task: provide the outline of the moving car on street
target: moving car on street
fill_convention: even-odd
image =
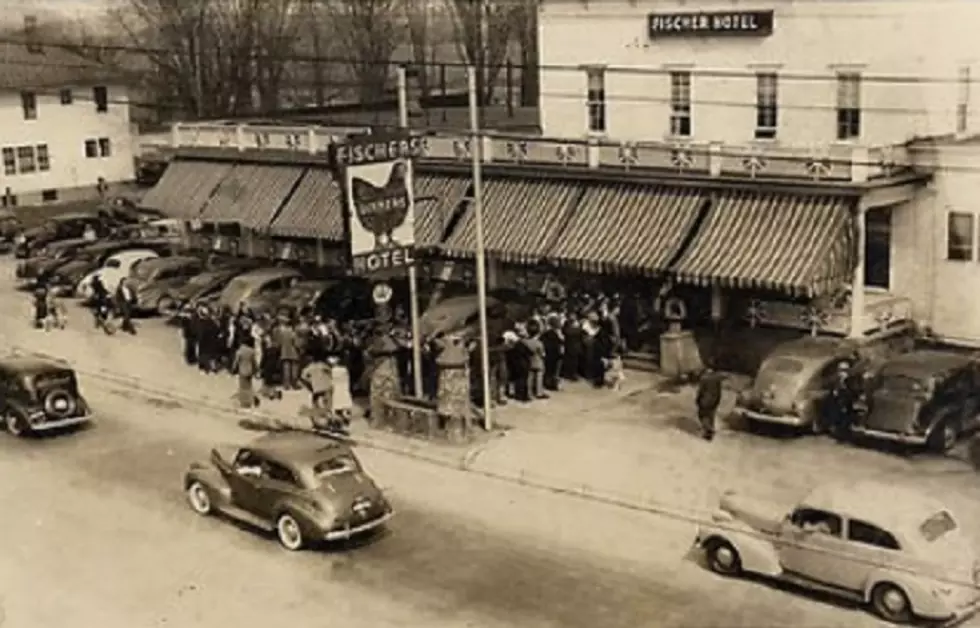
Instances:
[[[121,280],[130,276],[140,263],[149,260],[158,258],[159,254],[151,249],[136,248],[119,252],[110,256],[100,268],[92,271],[79,280],[74,292],[79,297],[84,300],[88,300],[93,296],[92,285],[94,278],[98,276],[107,290],[111,293],[115,290]]]
[[[21,228],[20,220],[12,210],[4,208],[0,210],[0,243],[7,245],[13,244],[16,236],[19,232]]]
[[[12,356],[0,358],[0,417],[7,432],[15,436],[23,436],[78,425],[92,420],[90,408],[80,392],[74,371],[64,364],[33,357]]]
[[[265,295],[286,290],[302,279],[302,274],[298,270],[282,267],[268,267],[250,271],[234,278],[225,286],[214,301],[214,305],[218,307],[226,307],[233,311],[237,311],[242,304],[251,310]]]
[[[291,551],[301,550],[317,542],[345,540],[378,529],[393,517],[393,509],[375,483],[366,473],[350,447],[342,442],[307,433],[288,432],[265,434],[244,447],[220,447],[212,450],[210,462],[193,462],[184,477],[184,488],[191,508],[200,515],[222,513],[261,529],[275,532],[281,545]]]
[[[751,387],[739,394],[734,413],[750,423],[762,423],[788,426],[802,431],[821,432],[827,427],[824,419],[829,415],[828,399],[837,379],[838,369],[842,362],[853,362],[849,352],[840,339],[828,337],[805,337],[780,344],[763,361]]]
[[[205,263],[201,258],[190,256],[173,256],[145,260],[134,267],[129,275],[137,299],[136,308],[139,312],[155,314],[160,313],[160,307],[167,304],[167,290],[181,286],[204,269]]]
[[[895,357],[876,370],[871,376],[865,401],[866,410],[858,414],[852,429],[854,433],[874,439],[927,447],[936,453],[946,453],[955,447],[961,436],[977,428],[980,417],[980,362],[969,356],[948,352],[922,350]]]
[[[802,588],[838,596],[869,605],[876,614],[889,622],[906,623],[918,618],[933,620],[961,619],[976,613],[980,605],[980,565],[970,540],[965,537],[956,518],[940,501],[893,483],[863,481],[819,486],[789,511],[731,492],[725,493],[711,521],[699,526],[695,545],[703,550],[710,570],[726,576],[753,574],[788,582]]]
[[[14,252],[16,258],[23,259],[31,256],[39,249],[51,242],[62,240],[82,237],[88,228],[92,229],[97,237],[106,237],[111,231],[112,225],[96,212],[74,212],[60,215],[47,220],[42,225],[25,230],[16,237]]]

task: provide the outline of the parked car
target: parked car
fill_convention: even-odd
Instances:
[[[111,231],[112,225],[96,212],[74,212],[60,215],[47,220],[42,225],[25,230],[16,237],[14,253],[16,258],[21,259],[29,257],[36,251],[51,242],[62,240],[82,237],[89,226],[94,231],[97,237],[106,237]]]
[[[266,294],[284,290],[302,279],[302,275],[298,270],[282,267],[268,267],[251,271],[237,276],[228,283],[213,302],[216,307],[226,307],[233,311],[237,310],[242,304],[251,309]]]
[[[10,209],[0,209],[0,242],[7,243],[13,243],[15,238],[21,229],[21,222],[15,213]]]
[[[182,245],[185,235],[185,230],[182,222],[174,219],[156,219],[146,222],[125,225],[118,228],[112,234],[113,239],[122,240],[140,240],[144,239],[163,240],[169,240],[175,245]]]
[[[780,344],[765,358],[749,389],[740,393],[736,403],[735,414],[750,422],[782,425],[818,433],[827,427],[824,419],[829,413],[828,398],[836,383],[839,365],[845,361],[853,362],[850,349],[841,339],[826,337],[805,337]]]
[[[787,509],[731,492],[725,493],[711,521],[700,525],[695,545],[703,549],[709,569],[727,577],[752,574],[788,582],[803,588],[831,594],[869,605],[883,619],[893,622],[908,622],[915,618],[946,620],[973,615],[980,606],[980,567],[971,542],[965,537],[957,520],[940,501],[892,482],[859,481],[819,486],[794,507]]]
[[[430,338],[439,334],[460,334],[466,339],[478,339],[480,334],[479,323],[479,304],[478,297],[474,295],[448,297],[431,306],[423,313],[420,323],[420,331],[423,338]],[[524,319],[531,314],[531,308],[522,304],[488,296],[487,301],[487,313],[488,333],[491,344],[499,342],[504,331],[513,327],[516,322]]]
[[[85,247],[77,251],[74,257],[66,263],[54,269],[48,275],[38,278],[54,288],[63,295],[72,295],[81,280],[88,274],[101,268],[111,256],[117,253],[138,248],[153,250],[161,256],[169,256],[172,250],[170,243],[166,241],[140,240],[142,241],[114,241],[98,242]]]
[[[97,275],[104,285],[110,292],[114,291],[121,281],[130,276],[135,268],[142,262],[160,257],[158,253],[150,249],[135,248],[116,253],[110,256],[100,268],[92,271],[79,280],[74,292],[81,299],[86,300],[92,297],[92,284],[94,279]]]
[[[265,434],[243,447],[220,447],[212,450],[210,462],[193,462],[184,477],[184,488],[191,508],[200,515],[222,513],[262,529],[275,532],[281,545],[288,550],[297,551],[320,541],[344,540],[376,530],[391,519],[394,511],[377,485],[367,474],[351,448],[344,443],[305,433]]]
[[[342,321],[364,320],[372,318],[376,310],[372,297],[372,286],[370,281],[355,277],[329,280],[308,280],[298,281],[286,289],[262,294],[251,302],[251,309],[258,314],[287,313],[291,315],[307,310],[317,313],[324,317]]]
[[[977,427],[980,413],[980,363],[974,358],[966,355],[932,350],[920,350],[896,357],[888,361],[870,376],[865,401],[866,409],[860,413],[852,429],[855,433],[875,439],[928,447],[935,452],[948,452],[956,445],[961,436]]]
[[[91,410],[80,391],[74,371],[67,365],[39,358],[18,356],[0,358],[0,416],[7,431],[14,436],[24,436],[85,423],[92,420]]]
[[[160,312],[165,315],[170,316],[177,314],[181,309],[187,306],[195,307],[200,299],[219,294],[231,280],[240,275],[256,269],[256,262],[249,260],[218,261],[215,266],[192,277],[182,284],[168,289],[162,299],[160,306]]]
[[[160,305],[166,305],[166,294],[168,290],[184,284],[191,278],[204,270],[205,263],[201,258],[190,256],[173,256],[164,258],[148,259],[135,266],[130,273],[130,277],[137,301],[136,308],[139,312],[150,313],[160,313]]]
[[[49,243],[37,251],[35,256],[21,261],[17,265],[15,273],[19,283],[24,284],[33,283],[38,277],[45,276],[57,267],[71,260],[78,251],[93,243],[89,240],[82,238],[74,238]]]

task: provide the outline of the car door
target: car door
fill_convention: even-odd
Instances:
[[[838,575],[840,586],[853,591],[862,591],[879,566],[892,564],[901,558],[901,548],[895,536],[877,525],[861,520],[851,519],[846,522],[848,551],[851,560],[841,561]]]
[[[282,501],[294,495],[301,488],[301,484],[291,469],[276,461],[267,461],[267,472],[260,480],[262,492],[262,499],[257,514],[263,518],[271,521],[276,513],[276,509]]]
[[[224,474],[231,490],[233,505],[251,514],[262,517],[262,480],[267,471],[267,461],[255,451],[243,447],[237,454],[233,462]]]
[[[782,568],[786,571],[808,580],[838,586],[838,572],[843,568],[846,555],[847,544],[843,537],[844,531],[842,517],[834,513],[812,508],[800,507],[781,525],[779,541],[777,547]]]

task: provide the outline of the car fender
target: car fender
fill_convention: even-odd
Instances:
[[[209,490],[216,507],[221,508],[232,504],[232,493],[231,488],[217,469],[201,463],[193,463],[185,475],[184,482],[184,490],[189,489],[192,483],[199,482],[205,486]]]
[[[287,498],[278,503],[274,510],[275,514],[274,521],[277,521],[282,514],[288,513],[294,516],[301,527],[305,535],[310,536],[318,536],[325,532],[332,524],[332,520],[328,518],[327,513],[319,513],[309,506],[296,499],[291,499]]]
[[[715,517],[716,524],[703,526],[699,531],[698,536],[702,548],[707,547],[712,541],[721,540],[730,543],[737,551],[744,571],[761,575],[775,577],[783,573],[777,550],[773,543],[762,533],[729,516],[726,521],[718,522]]]
[[[24,403],[11,399],[5,399],[5,405],[7,410],[12,412],[24,420],[28,420],[32,414],[36,414],[36,411],[31,411]]]
[[[868,578],[864,592],[864,601],[870,601],[874,588],[880,584],[889,583],[899,587],[907,596],[914,612],[923,615],[929,615],[933,612],[939,601],[933,593],[933,585],[925,579],[906,571],[899,571],[892,569],[882,568],[874,571]]]

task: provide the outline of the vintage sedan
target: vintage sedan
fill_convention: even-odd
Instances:
[[[431,338],[438,335],[459,334],[466,339],[478,338],[480,333],[479,324],[479,299],[472,295],[448,297],[429,307],[422,315],[420,325],[422,338]],[[532,312],[531,308],[522,304],[488,296],[487,305],[488,334],[492,343],[498,342],[504,331],[512,328],[515,322],[527,318]]]
[[[80,251],[93,243],[85,238],[74,238],[50,243],[39,249],[34,257],[19,262],[16,268],[15,274],[18,281],[22,284],[30,284],[34,282],[40,277],[46,276],[52,271],[71,260]]]
[[[230,281],[238,276],[255,269],[258,263],[253,260],[229,260],[216,262],[215,266],[192,277],[180,285],[167,289],[160,303],[160,313],[166,316],[173,316],[186,306],[195,307],[200,300],[221,292]]]
[[[20,220],[14,212],[10,209],[0,209],[0,242],[5,243],[13,243],[21,228],[21,224]]]
[[[261,300],[265,295],[285,290],[302,279],[302,274],[298,270],[282,267],[269,267],[255,270],[237,276],[228,283],[214,301],[214,305],[235,311],[241,306],[251,308]]]
[[[976,613],[980,605],[980,566],[970,540],[963,533],[955,516],[940,501],[892,482],[861,481],[820,485],[790,510],[731,492],[725,493],[711,520],[699,526],[695,544],[704,551],[709,569],[726,577],[753,574],[785,581],[807,589],[838,596],[869,605],[876,614],[889,622],[904,623],[919,618],[934,620],[961,619]]]
[[[363,278],[346,278],[329,280],[309,280],[299,281],[284,290],[267,293],[252,301],[250,309],[259,314],[267,314],[286,313],[292,315],[308,310],[324,317],[343,321],[372,319],[376,310],[372,298],[372,284]]]
[[[275,532],[281,545],[292,552],[322,541],[346,540],[380,528],[393,517],[393,509],[373,480],[368,476],[349,445],[341,441],[303,432],[266,433],[245,446],[218,447],[212,450],[210,462],[194,462],[185,474],[184,487],[191,508],[200,515],[221,513],[264,530]]]
[[[977,427],[980,416],[980,364],[975,357],[949,352],[922,350],[895,357],[885,363],[871,375],[865,400],[866,410],[860,413],[852,429],[856,434],[875,439],[917,446],[927,446],[935,452],[944,453],[954,448],[961,436]]]
[[[854,362],[848,347],[839,339],[826,337],[805,337],[780,344],[765,358],[749,389],[740,393],[736,403],[735,414],[752,423],[764,423],[782,425],[798,429],[819,432],[826,427],[823,417],[827,415],[827,399],[836,382],[838,370],[842,362]]]
[[[104,237],[110,233],[112,225],[96,212],[83,212],[64,213],[45,221],[42,225],[25,230],[16,237],[14,251],[15,257],[22,259],[32,256],[36,251],[48,243],[60,240],[82,237],[88,228],[92,229],[98,237]]]
[[[12,356],[0,358],[0,417],[6,430],[14,436],[24,436],[86,423],[92,420],[91,410],[80,392],[74,371],[65,364],[34,357]]]
[[[79,280],[75,288],[75,294],[85,301],[93,296],[92,287],[96,275],[100,278],[103,284],[110,292],[114,291],[121,281],[130,276],[139,265],[146,261],[159,258],[159,254],[151,249],[135,248],[116,253],[110,256],[101,267],[92,271]]]
[[[159,313],[162,306],[166,307],[168,300],[166,294],[168,290],[182,285],[204,269],[205,263],[201,258],[190,256],[173,256],[146,260],[134,267],[129,275],[136,298],[136,309],[143,313]]]

